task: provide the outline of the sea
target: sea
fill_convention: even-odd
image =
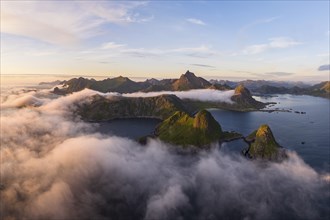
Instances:
[[[245,136],[251,133],[264,123],[269,125],[277,141],[280,145],[297,153],[309,165],[320,172],[330,172],[330,100],[323,98],[309,96],[283,95],[277,95],[270,97],[253,97],[262,102],[274,102],[278,103],[271,108],[288,111],[258,112],[238,112],[216,109],[208,109],[219,123],[224,131],[237,131]],[[137,139],[142,136],[152,134],[159,121],[155,119],[141,119],[118,119],[107,122],[99,123],[99,131],[105,134],[122,136]],[[231,141],[220,145],[219,150],[224,151],[230,151],[239,153],[248,145],[242,140]]]

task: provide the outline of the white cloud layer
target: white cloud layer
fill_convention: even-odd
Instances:
[[[231,98],[234,94],[234,90],[222,91],[210,89],[194,89],[196,90],[182,91],[171,91],[151,92],[146,93],[142,92],[139,92],[127,94],[122,94],[122,96],[129,97],[152,97],[161,95],[166,94],[176,95],[178,97],[182,99],[189,99],[203,101],[208,101],[221,102],[232,103]]]
[[[108,97],[116,96],[131,97],[153,97],[166,94],[175,95],[182,99],[189,99],[202,101],[225,102],[231,104],[234,102],[231,99],[234,93],[234,90],[222,91],[210,89],[200,89],[185,91],[170,91],[150,92],[146,93],[142,92],[130,93],[122,94],[113,92],[107,93],[103,93],[88,89],[81,90],[83,91],[76,92],[69,96],[60,97],[53,101],[46,97],[41,97],[34,91],[22,94],[21,93],[15,94],[10,94],[1,100],[2,101],[0,110],[1,109],[29,106],[42,106],[39,108],[63,109],[65,110],[74,102],[79,102],[83,100],[87,97],[91,97],[96,94]],[[48,104],[43,107],[44,104]]]
[[[308,166],[294,153],[290,153],[288,160],[281,163],[260,164],[242,157],[220,152],[216,145],[213,150],[196,154],[176,154],[173,150],[168,150],[170,146],[157,140],[150,141],[145,147],[131,140],[113,136],[105,136],[97,133],[93,125],[81,121],[72,113],[73,103],[84,101],[91,90],[86,91],[58,98],[37,93],[28,95],[44,96],[44,103],[38,107],[20,108],[3,111],[1,117],[1,202],[0,211],[2,219],[55,219],[67,220],[78,219],[107,219],[115,217],[119,219],[213,219],[328,219],[330,212],[327,201],[329,201],[328,176],[323,177]],[[21,93],[15,99],[20,99],[27,94]]]
[[[267,165],[248,160],[238,155],[232,155],[218,151],[217,146],[212,150],[195,154],[178,154],[172,150],[168,150],[170,146],[157,140],[150,141],[146,146],[142,146],[134,141],[118,137],[100,135],[92,124],[82,122],[72,111],[73,103],[85,101],[92,94],[90,89],[85,91],[62,97],[35,93],[28,93],[43,100],[42,106],[4,110],[1,115],[1,171],[1,180],[0,185],[2,206],[0,206],[0,213],[4,220],[33,219],[67,220],[82,219],[159,219],[266,219],[328,219],[330,213],[328,202],[330,197],[328,189],[328,176],[321,176],[306,164],[294,153],[290,153],[288,160],[281,163],[268,163]],[[28,94],[20,93],[12,101],[14,102]],[[5,96],[2,100],[8,100]]]

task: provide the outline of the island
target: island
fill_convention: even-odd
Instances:
[[[243,154],[248,157],[252,159],[260,159],[267,160],[278,161],[282,160],[287,157],[285,149],[279,145],[276,141],[272,132],[270,128],[267,124],[263,124],[256,130],[246,137],[245,140],[249,145],[249,149],[243,150]]]
[[[184,146],[190,146],[205,147],[209,146],[212,142],[221,142],[229,140],[235,138],[240,138],[243,136],[235,132],[223,132],[221,126],[214,118],[211,113],[206,110],[201,110],[193,117],[183,112],[177,112],[167,119],[158,125],[155,131],[155,136],[161,140],[172,144]]]

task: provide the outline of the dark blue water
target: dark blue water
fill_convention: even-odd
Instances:
[[[279,95],[278,97],[258,98],[262,102],[277,102],[277,104],[271,108],[292,109],[293,112],[237,112],[214,109],[208,109],[221,125],[224,130],[229,131],[233,130],[241,133],[244,135],[248,135],[262,124],[268,124],[273,132],[275,137],[279,144],[286,148],[296,151],[304,160],[307,163],[317,170],[322,171],[330,172],[330,100],[322,98],[307,96]],[[151,119],[121,119],[99,124],[99,129],[102,133],[116,135],[136,139],[142,136],[152,134],[159,120]],[[241,140],[223,144],[221,150],[228,151],[235,151],[240,152],[243,148],[247,147],[246,143]],[[297,114],[293,111],[306,112],[306,114]]]
[[[221,125],[224,130],[234,130],[244,135],[248,135],[262,124],[268,124],[273,132],[274,135],[279,144],[286,148],[296,151],[304,160],[307,163],[316,169],[322,171],[330,171],[330,100],[316,97],[305,96],[281,95],[277,97],[265,98],[259,98],[260,101],[267,102],[277,102],[280,103],[271,108],[279,108],[292,109],[293,111],[306,112],[306,114],[300,114],[285,112],[249,112],[245,113],[228,111],[214,109],[209,110]],[[225,144],[225,148],[232,148],[236,150],[240,149],[240,145],[246,145],[241,141],[238,141]]]
[[[135,140],[143,136],[150,135],[152,135],[157,124],[159,124],[161,121],[157,119],[138,118],[135,118],[131,119],[117,119],[106,122],[97,123],[98,125],[98,131],[104,134],[110,135],[114,135],[123,137],[127,137]]]

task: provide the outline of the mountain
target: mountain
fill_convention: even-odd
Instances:
[[[249,90],[242,85],[238,85],[235,89],[235,93],[234,94],[231,98],[231,100],[235,102],[235,104],[243,108],[250,109],[248,108],[255,109],[260,109],[266,106],[265,105],[265,104],[261,102],[255,100],[252,96]]]
[[[322,97],[326,98],[330,98],[330,83],[329,81],[325,81],[318,84],[312,85],[314,86],[304,87],[304,88],[296,86],[289,88],[282,87],[278,87],[266,85],[264,85],[258,88],[254,89],[254,93],[255,92],[259,94],[285,94],[304,95],[308,95]]]
[[[268,85],[263,85],[259,87],[254,89],[253,91],[256,93],[261,94],[285,94],[290,92],[290,89],[285,87],[279,87]]]
[[[222,90],[223,91],[228,90],[232,90],[233,88],[226,84],[221,85],[219,84],[213,84],[206,89]]]
[[[318,96],[328,98],[330,98],[330,81],[325,81],[318,84],[316,84],[311,87],[310,88],[308,92],[309,95]]]
[[[148,82],[135,82],[126,77],[119,76],[119,77],[105,79],[100,81],[96,81],[95,79],[87,79],[82,77],[78,78],[74,78],[64,82],[62,88],[55,87],[54,93],[61,94],[65,94],[80,91],[87,88],[101,92],[105,93],[109,92],[130,93],[139,91],[148,87],[152,85]]]
[[[92,89],[103,93],[108,92],[129,93],[141,91],[142,92],[165,91],[181,91],[193,89],[197,89],[212,88],[222,90],[231,89],[227,86],[212,86],[212,84],[203,78],[195,76],[195,74],[191,72],[187,71],[186,73],[181,75],[179,79],[165,79],[161,80],[153,79],[149,79],[143,82],[137,82],[133,81],[126,77],[119,76],[119,77],[97,81],[94,79],[87,79],[82,77],[78,78],[74,78],[63,82],[61,87],[57,87],[52,91],[56,94],[62,95],[74,92],[80,91],[86,88]]]
[[[253,159],[279,160],[284,158],[285,156],[285,152],[283,148],[277,143],[269,126],[265,124],[262,124],[257,130],[253,132],[247,137],[245,139],[250,145],[248,149],[245,153],[248,156]]]
[[[201,77],[196,77],[194,73],[193,73],[188,70],[186,73],[181,75],[180,78],[173,82],[172,86],[172,90],[177,91],[187,90],[196,89],[203,89],[211,86],[212,84],[203,78]]]
[[[193,73],[188,70],[186,73],[181,75],[179,79],[168,79],[158,80],[153,78],[142,82],[135,82],[126,77],[118,76],[120,77],[110,78],[98,81],[94,79],[88,79],[83,77],[70,79],[70,80],[61,82],[61,86],[54,88],[53,93],[60,95],[64,95],[70,93],[79,91],[87,88],[102,92],[107,92],[130,93],[136,92],[171,91],[182,91],[194,89],[205,89],[228,90],[241,85],[255,94],[261,95],[266,94],[284,94],[305,95],[309,95],[330,98],[329,85],[329,81],[324,82],[311,86],[308,85],[301,82],[285,82],[277,81],[255,80],[248,80],[236,82],[225,80],[210,80],[210,82],[201,77],[198,77]],[[260,105],[255,102],[253,103],[258,105],[256,109],[261,109]]]
[[[310,85],[307,84],[302,82],[297,81],[297,82],[283,81],[279,81],[259,80],[247,80],[239,81],[219,80],[211,80],[209,81],[213,84],[219,84],[221,85],[226,84],[232,87],[235,87],[241,84],[243,85],[251,91],[253,92],[263,86],[281,87],[289,89],[290,88],[296,87],[305,88],[309,87]]]
[[[330,93],[330,81],[325,81],[327,82],[323,82],[319,85],[321,86],[323,86],[319,89],[328,93]]]
[[[149,97],[141,98],[143,97],[131,98],[118,96],[110,97],[106,97],[99,95],[94,95],[90,100],[83,104],[79,104],[77,107],[77,113],[81,116],[83,120],[90,121],[105,121],[118,118],[125,118],[148,117],[153,118],[166,119],[174,113],[178,111],[184,112],[188,114],[192,111],[183,103],[181,99],[174,95],[164,95],[153,97]]]
[[[162,122],[156,129],[155,134],[163,141],[171,143],[171,144],[187,146],[192,145],[201,147],[207,145],[220,139],[222,135],[222,130],[220,125],[213,117],[209,112],[205,110],[201,110],[194,117],[190,117],[187,113],[178,111],[171,116],[167,119]]]

